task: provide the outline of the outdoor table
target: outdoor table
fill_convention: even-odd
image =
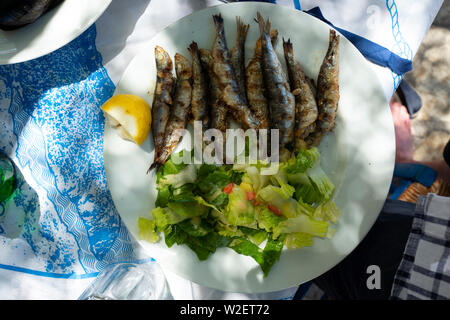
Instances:
[[[63,47],[42,57],[26,62],[0,66],[0,151],[8,155],[19,169],[17,191],[7,206],[0,206],[0,299],[77,299],[103,268],[110,263],[128,261],[144,263],[154,263],[149,255],[142,251],[130,236],[122,222],[108,191],[102,154],[104,119],[100,106],[113,95],[115,87],[128,64],[150,38],[175,21],[198,10],[223,3],[212,0],[134,0],[124,1],[114,0],[101,17],[81,35]],[[412,60],[435,17],[443,1],[372,0],[346,1],[279,0],[267,1],[306,11],[318,6],[325,18],[335,26],[375,42],[404,59]],[[292,299],[298,287],[265,294],[247,294],[224,292],[203,287],[165,271],[174,299]],[[373,69],[379,79],[388,102],[404,75],[373,63]]]

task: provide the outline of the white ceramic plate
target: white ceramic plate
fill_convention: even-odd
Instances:
[[[112,0],[66,0],[57,7],[42,16],[34,22],[24,27],[11,31],[4,31],[0,30],[0,64],[9,64],[22,62],[37,58],[54,51],[58,49],[77,37],[96,21],[109,5]]]
[[[138,240],[146,251],[166,268],[187,279],[202,285],[227,291],[252,293],[276,291],[295,286],[321,275],[339,262],[355,248],[373,225],[387,196],[394,165],[394,131],[390,111],[381,87],[368,62],[350,42],[341,36],[340,53],[340,90],[341,94],[337,125],[333,133],[326,136],[320,146],[323,167],[336,185],[335,201],[343,213],[333,239],[316,239],[313,246],[299,250],[285,250],[271,271],[268,277],[264,278],[259,266],[253,259],[240,255],[227,248],[221,248],[206,261],[200,262],[192,251],[186,246],[174,246],[168,250],[163,241],[153,244]],[[234,43],[236,30],[235,17],[239,14],[243,20],[251,25],[246,44],[247,59],[253,55],[254,43],[259,36],[257,24],[253,21],[258,11],[271,20],[273,27],[279,30],[280,38],[290,38],[294,45],[294,52],[309,76],[316,78],[328,44],[329,26],[306,14],[280,6],[263,3],[234,3],[210,8],[197,12],[178,21],[156,35],[141,54],[137,55],[127,68],[117,88],[116,93],[129,93],[141,96],[151,104],[156,79],[154,56],[154,45],[160,45],[173,56],[178,52],[190,58],[187,48],[193,39],[202,47],[211,48],[215,34],[212,18],[212,14],[221,13],[225,21],[227,41],[230,49]],[[106,126],[104,137],[104,159],[109,188],[120,215],[132,235],[138,239],[138,216],[150,217],[156,196],[154,172],[147,176],[146,171],[153,158],[153,143],[150,135],[141,147],[121,139],[112,128]],[[280,40],[277,46],[279,57],[283,58]]]

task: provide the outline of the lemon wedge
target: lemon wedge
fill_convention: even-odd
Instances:
[[[112,97],[103,104],[101,108],[105,116],[107,123],[116,129],[120,137],[134,142],[140,145],[144,142],[149,132],[151,124],[151,114],[150,107],[144,99],[138,96],[130,94],[119,94]]]

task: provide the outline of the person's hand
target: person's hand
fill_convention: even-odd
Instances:
[[[442,179],[448,183],[450,183],[450,168],[444,160],[424,161],[414,161],[414,151],[410,117],[407,108],[403,104],[391,99],[390,106],[394,123],[396,146],[396,162],[401,162],[416,163],[428,166],[435,170]]]
[[[391,110],[394,123],[395,136],[396,144],[396,162],[412,162],[414,154],[412,133],[411,132],[411,126],[410,117],[407,108],[399,102],[395,102],[391,100],[390,105]]]

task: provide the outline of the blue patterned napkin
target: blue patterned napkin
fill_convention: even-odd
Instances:
[[[108,190],[104,169],[102,148],[104,120],[100,107],[113,93],[115,88],[102,64],[102,58],[95,46],[96,30],[93,25],[79,37],[59,50],[43,57],[24,63],[0,66],[0,150],[9,155],[20,169],[26,181],[22,180],[15,198],[8,204],[0,222],[0,251],[16,247],[14,256],[0,255],[0,268],[19,269],[24,272],[44,274],[50,277],[83,277],[97,271],[110,262],[134,259],[130,238],[115,208]]]

